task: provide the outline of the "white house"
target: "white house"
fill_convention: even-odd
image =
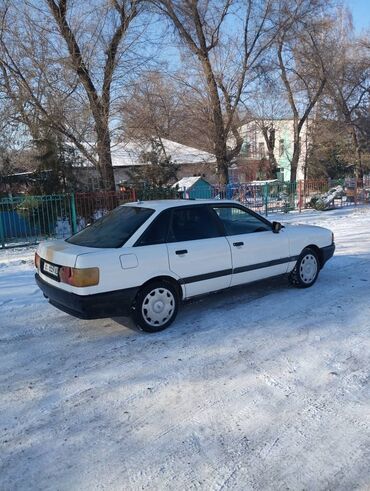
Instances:
[[[278,176],[279,180],[290,181],[291,160],[293,152],[293,119],[283,119],[267,121],[263,121],[258,118],[249,122],[241,127],[241,133],[244,141],[240,156],[245,158],[243,159],[260,160],[268,157],[267,146],[261,128],[263,123],[271,124],[275,130],[275,146],[274,153],[278,166]],[[297,180],[304,178],[304,171],[309,140],[309,122],[306,121],[301,130],[301,152],[297,170]]]
[[[179,166],[177,177],[179,178],[190,176],[200,176],[212,181],[214,180],[216,161],[215,156],[205,151],[191,147],[166,139],[162,138],[161,141],[165,154],[171,161]],[[130,142],[126,143],[119,143],[112,146],[112,161],[116,183],[120,183],[129,179],[129,173],[130,167],[148,165],[143,159],[143,155],[151,151],[152,148],[149,142],[142,143],[138,142]]]
[[[160,139],[166,155],[171,161],[179,166],[177,173],[177,178],[193,176],[200,176],[212,183],[216,183],[216,161],[215,156],[205,151],[191,147],[166,139]],[[133,167],[149,165],[144,159],[144,155],[152,150],[150,142],[141,143],[132,141],[125,143],[113,143],[111,148],[112,162],[116,185],[130,180],[130,171]],[[75,171],[79,181],[83,187],[89,190],[97,190],[101,188],[100,177],[99,173],[91,163],[86,162],[81,166],[76,167]]]

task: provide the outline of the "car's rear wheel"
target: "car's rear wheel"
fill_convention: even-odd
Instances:
[[[317,253],[313,249],[309,248],[305,248],[298,259],[296,265],[291,273],[289,278],[291,283],[295,286],[299,288],[306,288],[312,286],[316,282],[320,269],[320,265]]]
[[[158,332],[168,327],[175,319],[177,314],[179,302],[179,297],[177,289],[171,283],[162,281],[153,282],[143,287],[139,292],[136,298],[134,314],[135,320],[138,326],[143,330],[151,333]]]

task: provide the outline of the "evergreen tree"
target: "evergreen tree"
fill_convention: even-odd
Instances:
[[[176,174],[178,170],[178,165],[174,164],[171,159],[171,156],[166,155],[165,149],[160,139],[150,139],[150,150],[142,152],[140,158],[142,165],[135,166],[130,172],[130,178],[135,186],[141,186],[145,185],[153,187],[160,187],[169,185],[177,180]]]
[[[58,136],[48,133],[34,141],[35,149],[34,159],[37,165],[35,175],[36,179],[30,190],[31,194],[51,194],[67,192],[74,190],[76,185],[76,179],[73,170],[73,166],[78,166],[81,162],[81,158],[74,147],[68,145]]]

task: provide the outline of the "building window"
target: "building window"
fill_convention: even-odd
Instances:
[[[99,178],[97,177],[89,177],[88,179],[87,186],[87,190],[90,191],[96,191],[102,189],[102,184]]]
[[[251,158],[251,144],[249,143],[245,143],[244,146],[245,157],[249,158],[250,156]]]
[[[279,157],[283,156],[285,152],[285,146],[284,139],[280,139],[279,142]]]
[[[238,166],[237,166],[234,164],[229,167],[229,173],[228,171],[229,177],[229,182],[231,183],[235,183],[239,182],[239,171]]]
[[[258,151],[259,159],[264,159],[265,157],[265,147],[263,142],[259,142],[258,145]]]

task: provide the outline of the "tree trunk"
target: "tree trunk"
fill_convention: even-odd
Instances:
[[[275,179],[277,176],[277,171],[278,163],[277,163],[274,151],[275,151],[275,129],[270,127],[270,128],[264,125],[261,129],[263,135],[266,143],[268,156],[269,164],[270,169],[269,170],[270,175]]]
[[[98,168],[102,178],[104,189],[114,191],[115,185],[110,146],[109,121],[111,102],[111,86],[116,65],[118,48],[122,39],[125,34],[130,23],[137,16],[136,0],[129,1],[130,10],[125,2],[112,1],[112,13],[116,12],[119,16],[117,25],[111,36],[107,41],[107,47],[104,52],[105,60],[103,71],[103,80],[100,97],[94,81],[90,65],[90,59],[86,59],[75,32],[69,23],[67,0],[61,0],[57,2],[53,0],[46,0],[51,12],[57,24],[61,35],[65,41],[68,49],[71,65],[86,93],[94,120],[97,137]]]
[[[214,135],[214,149],[217,165],[217,173],[220,185],[226,185],[228,182],[228,164],[227,149],[223,117],[218,89],[212,68],[208,58],[206,55],[201,58],[204,74],[205,73],[208,92],[211,101],[213,129]]]
[[[113,168],[112,164],[111,151],[110,147],[111,145],[110,136],[108,128],[96,128],[97,134],[97,152],[99,159],[99,170],[101,177],[104,190],[109,191],[115,191],[116,187],[115,184]]]
[[[227,148],[222,114],[219,100],[218,93],[216,97],[211,97],[213,110],[214,142],[215,154],[217,165],[217,173],[219,180],[219,184],[226,185],[228,182],[228,163]],[[212,87],[210,91],[212,93],[213,89]]]
[[[353,124],[349,123],[351,124],[351,131],[354,148],[356,157],[355,173],[356,179],[361,178],[363,177],[362,158],[362,154],[355,128],[354,129]]]
[[[298,164],[300,155],[300,132],[299,119],[297,114],[293,119],[293,153],[290,164],[291,164],[291,168],[290,181],[293,185],[296,181]]]
[[[277,169],[278,167],[275,156],[273,151],[268,150],[269,171],[270,176],[272,179],[276,179],[277,177]]]
[[[293,147],[293,153],[291,161],[291,169],[290,182],[295,184],[297,176],[297,171],[300,154],[299,145],[299,140],[298,142],[294,142]]]
[[[216,172],[218,176],[219,182],[219,184],[224,185],[228,184],[228,164],[226,154],[226,145],[225,147],[225,151],[223,151],[221,144],[216,146],[222,148],[216,148],[215,151],[216,161],[217,165]]]

